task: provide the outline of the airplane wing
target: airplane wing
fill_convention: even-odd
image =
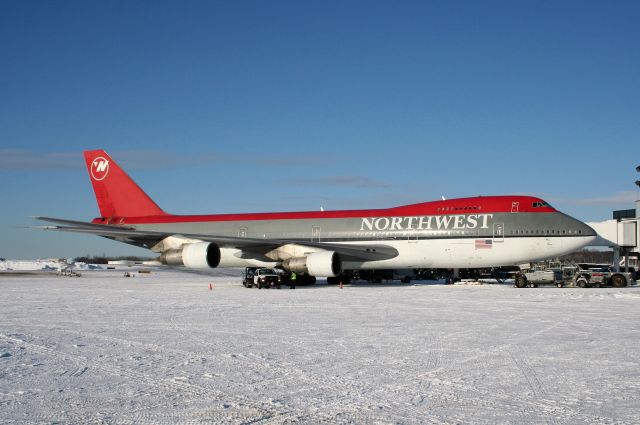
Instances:
[[[207,242],[211,242],[222,248],[237,248],[245,252],[244,258],[249,258],[253,255],[260,258],[266,253],[284,245],[292,244],[338,252],[344,261],[373,261],[390,259],[398,256],[398,251],[391,246],[380,244],[368,244],[348,245],[339,243],[321,242],[313,242],[305,240],[300,240],[234,237],[205,234],[178,234],[165,232],[138,230],[133,227],[124,225],[110,225],[46,217],[32,217],[36,219],[57,224],[53,226],[35,226],[40,229],[92,234],[149,249],[164,239],[171,236],[189,239],[196,239]]]

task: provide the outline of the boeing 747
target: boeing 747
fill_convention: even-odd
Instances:
[[[56,224],[46,228],[62,231],[88,233],[149,249],[159,255],[159,261],[168,265],[180,265],[192,268],[241,267],[274,267],[310,276],[336,277],[346,271],[384,269],[439,268],[474,268],[510,265],[549,258],[573,252],[595,240],[596,233],[591,227],[557,210],[540,198],[528,196],[483,196],[435,201],[382,209],[199,215],[176,215],[165,212],[102,150],[83,152],[101,215],[89,222],[43,217],[36,218]]]

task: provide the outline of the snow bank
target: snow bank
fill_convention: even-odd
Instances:
[[[11,270],[20,271],[28,271],[51,270],[58,270],[60,266],[60,260],[56,259],[40,259],[38,260],[8,260],[0,261],[0,270],[7,271]]]
[[[70,263],[65,260],[55,259],[38,259],[36,260],[0,260],[0,271],[58,271],[62,268],[68,267]],[[74,269],[87,270],[100,270],[104,268],[102,265],[89,264],[81,262],[71,263]]]

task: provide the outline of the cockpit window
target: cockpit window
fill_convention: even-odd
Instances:
[[[532,207],[534,208],[547,207],[551,207],[551,205],[546,202],[542,201],[536,201],[538,202],[533,202]]]

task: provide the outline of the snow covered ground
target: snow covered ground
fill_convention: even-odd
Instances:
[[[82,277],[0,275],[0,423],[252,423],[273,424],[296,423],[640,423],[640,287],[613,289],[544,288],[517,289],[502,285],[471,286],[428,284],[349,285],[342,288],[321,284],[305,288],[273,290],[245,289],[236,274],[212,276],[161,270],[124,279],[122,270],[82,271]]]

